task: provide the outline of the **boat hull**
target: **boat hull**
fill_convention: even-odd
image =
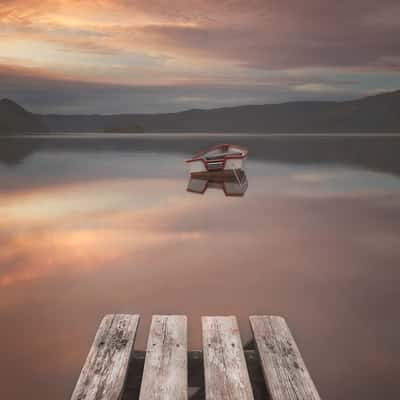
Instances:
[[[235,170],[244,169],[245,158],[231,158],[226,160],[224,169],[227,170]]]
[[[208,171],[203,160],[197,160],[188,163],[190,173],[205,172],[207,172]]]
[[[210,161],[208,162],[201,159],[188,162],[190,174],[191,173],[203,172],[212,171],[233,170],[244,169],[245,157],[241,158],[229,158],[225,160],[221,161]]]

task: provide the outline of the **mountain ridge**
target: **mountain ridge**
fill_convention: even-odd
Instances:
[[[51,130],[76,132],[84,130],[91,131],[104,131],[105,124],[109,124],[109,120],[118,121],[119,131],[124,132],[123,125],[127,127],[126,132],[130,132],[128,127],[134,125],[140,127],[142,132],[155,133],[173,133],[196,133],[204,132],[227,133],[344,133],[383,132],[400,133],[400,90],[374,95],[355,100],[339,101],[297,101],[273,104],[235,106],[210,109],[192,109],[174,113],[152,114],[122,114],[89,116],[81,115],[70,116],[54,115],[47,115],[43,117]]]
[[[4,135],[20,133],[39,133],[48,132],[48,129],[45,123],[43,123],[42,118],[26,110],[18,104],[10,99],[5,98],[0,100],[0,135]]]
[[[337,101],[294,101],[272,104],[248,105],[207,109],[192,109],[171,113],[136,114],[136,113],[76,115],[53,114],[37,115],[30,113],[11,100],[7,99],[0,100],[0,116],[4,115],[2,110],[9,108],[11,113],[33,117],[38,125],[46,129],[43,131],[59,132],[156,133],[199,133],[204,132],[227,133],[369,133],[400,133],[400,90],[396,90],[360,98],[355,100]],[[14,126],[12,132],[19,131]],[[2,118],[0,118],[0,134]],[[31,132],[38,132],[37,128]]]

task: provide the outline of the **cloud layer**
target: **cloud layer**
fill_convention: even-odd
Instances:
[[[287,83],[282,77],[300,77],[307,80],[300,85],[291,84],[287,98],[300,87],[300,91],[321,94],[325,97],[363,93],[397,88],[400,84],[400,43],[397,39],[400,35],[400,7],[397,1],[352,0],[345,3],[310,0],[292,1],[264,0],[214,2],[210,0],[134,1],[99,0],[95,1],[6,0],[0,3],[0,35],[1,65],[43,68],[51,74],[63,74],[78,80],[129,85],[203,85],[254,86],[274,82],[271,93],[279,92],[278,87]],[[344,90],[336,84],[336,80],[353,82],[351,89]],[[186,108],[183,101],[179,108]]]

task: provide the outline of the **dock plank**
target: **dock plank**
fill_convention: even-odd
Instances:
[[[320,400],[319,395],[304,362],[292,335],[285,321],[282,317],[274,316],[250,316],[250,322],[261,362],[265,380],[272,400]]]
[[[114,315],[108,315],[104,317],[99,327],[75,388],[72,395],[71,400],[118,400],[122,394],[129,362],[132,352],[139,320],[139,315],[116,314]]]
[[[178,316],[174,315],[165,316],[155,315],[152,319],[148,341],[141,388],[139,400],[186,400],[188,396],[187,392],[188,380],[187,347],[187,317],[182,315]]]
[[[253,400],[253,395],[238,326],[235,316],[227,316],[225,317],[202,317],[203,353],[206,396],[206,400]]]

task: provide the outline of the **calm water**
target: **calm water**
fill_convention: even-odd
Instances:
[[[357,399],[400,398],[400,317],[400,137],[269,137],[205,137],[159,136],[130,138],[125,136],[96,137],[0,139],[0,399],[68,399],[80,371],[99,321],[104,314],[117,312],[140,313],[142,317],[136,349],[144,348],[150,318],[153,313],[181,313],[190,316],[190,348],[200,348],[200,315],[234,314],[238,316],[244,343],[251,338],[247,318],[250,314],[280,314],[286,317],[322,396],[326,399]],[[203,196],[186,192],[187,174],[183,160],[198,150],[217,142],[233,142],[249,147],[250,156],[247,168],[249,187],[243,198],[225,197],[221,190],[211,188]]]

